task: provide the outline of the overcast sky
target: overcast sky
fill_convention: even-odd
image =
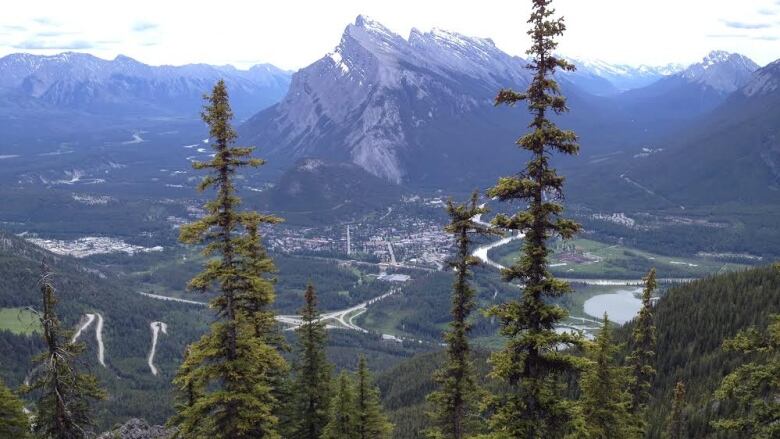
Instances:
[[[366,14],[406,38],[412,26],[425,31],[435,27],[455,31],[468,35],[492,38],[500,48],[512,54],[522,55],[527,47],[526,21],[530,8],[530,0],[330,0],[220,1],[140,0],[127,1],[87,0],[33,0],[4,2],[0,16],[0,56],[16,52],[51,54],[69,50],[87,52],[106,58],[124,54],[150,64],[183,64],[197,62],[243,66],[266,62],[291,70],[306,66],[333,49],[338,43],[345,26],[359,14]],[[569,28],[558,50],[569,56],[631,64],[691,63],[698,60],[714,48],[743,53],[763,65],[780,58],[780,0],[556,0],[555,7],[565,18]]]

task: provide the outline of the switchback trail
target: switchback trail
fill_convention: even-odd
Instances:
[[[102,315],[98,313],[89,313],[85,314],[86,320],[81,325],[71,339],[71,343],[75,343],[85,330],[97,319],[96,332],[96,338],[98,351],[97,354],[97,358],[99,362],[104,368],[106,367],[105,358],[105,349],[102,335],[104,323]]]
[[[159,333],[161,332],[167,335],[167,323],[155,321],[150,323],[150,327],[152,332],[152,344],[148,358],[148,365],[153,375],[158,375],[158,370],[154,363],[154,358],[156,351]]]

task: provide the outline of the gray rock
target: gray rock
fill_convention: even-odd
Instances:
[[[171,438],[175,430],[166,428],[162,426],[150,426],[145,420],[134,418],[128,421],[119,428],[113,431],[104,433],[96,439],[167,439]]]

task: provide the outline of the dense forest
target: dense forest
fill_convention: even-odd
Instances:
[[[164,269],[154,274],[163,286],[185,285],[203,301],[187,312],[178,303],[163,301],[150,308],[143,291],[132,291],[120,278],[38,250],[15,237],[0,235],[1,306],[32,314],[37,322],[26,336],[0,331],[3,356],[0,371],[0,434],[7,438],[86,439],[125,420],[115,415],[125,407],[166,426],[169,438],[302,438],[311,439],[454,438],[776,438],[780,430],[780,263],[673,286],[657,301],[657,276],[674,276],[645,267],[640,311],[633,321],[616,329],[605,312],[593,341],[580,331],[560,330],[569,315],[563,305],[574,290],[549,267],[555,239],[567,240],[582,232],[582,226],[564,215],[564,179],[552,165],[552,155],[572,156],[580,152],[576,134],[555,125],[568,109],[554,75],[575,67],[556,55],[557,40],[567,29],[547,0],[533,0],[529,22],[531,82],[526,91],[499,90],[495,105],[526,105],[532,119],[528,131],[516,141],[527,159],[513,175],[501,177],[484,194],[474,193],[465,203],[446,202],[447,232],[456,244],[447,270],[420,277],[379,312],[366,313],[361,319],[392,319],[394,307],[414,299],[414,311],[400,317],[400,325],[425,339],[382,343],[382,334],[330,330],[322,308],[350,306],[389,292],[390,288],[344,267],[306,258],[307,272],[296,271],[290,258],[271,256],[264,245],[262,231],[283,219],[243,207],[235,182],[247,170],[264,166],[251,147],[238,146],[227,86],[220,80],[205,99],[202,117],[208,127],[213,155],[192,165],[203,176],[196,188],[205,195],[202,216],[180,227],[180,244],[200,253],[198,270]],[[519,251],[498,278],[475,279],[480,261],[471,252],[482,237],[508,232],[522,235]],[[489,212],[480,202],[483,195],[508,205],[488,225],[475,219]],[[148,337],[166,337],[153,366]],[[501,341],[495,350],[484,350],[473,341],[484,335]],[[387,359],[418,355],[388,370]],[[277,321],[281,310],[289,313],[286,330]],[[452,291],[449,297],[428,295],[433,289]],[[96,356],[99,365],[87,367],[86,356]],[[83,341],[94,334],[97,345]],[[176,328],[169,336],[164,322]],[[419,353],[433,345],[441,350]],[[151,369],[144,377],[132,372]]]

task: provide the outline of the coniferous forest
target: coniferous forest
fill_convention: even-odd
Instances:
[[[622,326],[605,313],[591,336],[567,328],[574,289],[560,265],[551,263],[557,248],[589,231],[568,214],[566,178],[555,164],[582,155],[578,134],[566,128],[571,112],[559,79],[577,67],[557,54],[557,42],[568,31],[552,0],[530,0],[527,61],[530,80],[526,89],[496,89],[495,112],[520,109],[531,119],[517,119],[517,152],[508,175],[494,175],[494,184],[469,196],[454,190],[439,208],[453,246],[445,266],[416,286],[415,295],[423,296],[432,289],[445,289],[451,294],[421,302],[402,324],[427,339],[407,338],[389,346],[380,333],[351,333],[333,325],[328,309],[373,299],[369,281],[359,276],[352,294],[332,294],[356,276],[350,266],[327,264],[312,256],[308,269],[286,279],[279,267],[292,262],[269,251],[266,233],[284,222],[282,216],[242,199],[239,188],[248,175],[264,172],[269,166],[253,147],[242,146],[228,84],[220,79],[206,95],[201,116],[211,154],[193,162],[194,184],[202,199],[201,214],[178,227],[179,246],[197,252],[199,271],[171,274],[163,284],[189,291],[179,298],[199,306],[198,322],[188,321],[173,303],[161,302],[156,319],[149,326],[143,297],[102,273],[80,272],[69,260],[42,252],[25,255],[40,260],[40,267],[4,260],[5,283],[19,289],[34,286],[36,304],[25,309],[40,329],[23,338],[0,331],[4,380],[0,380],[0,438],[74,439],[127,437],[111,408],[131,404],[138,418],[152,412],[165,413],[165,423],[152,438],[213,439],[287,438],[304,439],[485,439],[780,438],[780,263],[771,263],[690,280],[661,283],[686,272],[666,273],[633,260],[633,269],[643,268],[640,312]],[[153,402],[141,393],[127,393],[106,375],[128,368],[143,369],[147,364],[105,365],[102,349],[94,353],[82,340],[87,327],[104,323],[102,314],[86,313],[95,304],[128,298],[127,311],[151,330],[156,343],[178,330],[187,342],[179,352],[163,352],[169,372],[171,391]],[[486,267],[473,251],[492,238],[517,237],[500,250],[502,260],[512,259],[487,286],[476,278]],[[358,319],[391,318],[371,313],[370,303],[335,318],[354,330]],[[84,304],[60,293],[60,287],[82,290]],[[139,342],[128,339],[121,350],[144,351]],[[298,291],[277,302],[280,288]],[[89,366],[86,357],[97,356],[104,367]],[[399,302],[394,286],[381,293]],[[157,378],[153,349],[147,363]],[[482,200],[490,200],[499,207],[492,213]],[[337,273],[319,284],[320,272]],[[137,389],[159,385],[151,382],[133,384]],[[484,294],[497,300],[487,307]],[[99,296],[110,289],[113,299]]]

